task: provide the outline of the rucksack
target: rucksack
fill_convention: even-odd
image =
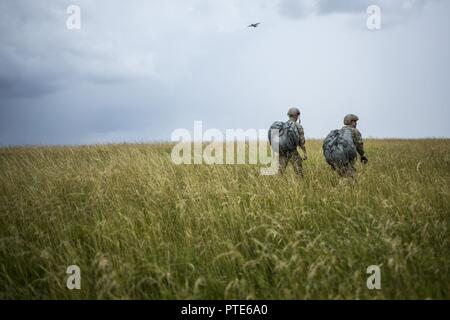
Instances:
[[[334,167],[341,167],[346,165],[357,157],[357,152],[356,147],[353,141],[352,134],[351,130],[343,128],[343,129],[331,131],[325,139],[323,145],[323,153],[326,160],[328,164]]]
[[[300,134],[297,127],[295,123],[291,121],[286,122],[276,121],[271,126],[268,132],[268,137],[272,147],[273,151],[287,152],[291,151],[296,150],[299,142]],[[275,146],[278,141],[279,150],[275,150]],[[272,141],[272,131],[274,136],[275,141]],[[278,135],[275,133],[277,132],[273,130],[278,130]]]

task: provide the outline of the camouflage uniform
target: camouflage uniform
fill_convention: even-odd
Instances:
[[[361,158],[365,156],[364,146],[361,133],[360,132],[357,128],[354,128],[348,124],[341,129],[350,130],[351,132],[352,138],[355,145],[357,151]],[[356,159],[355,157],[348,165],[338,169],[339,174],[342,176],[348,177],[355,178],[356,174],[356,170],[355,165]]]
[[[302,167],[302,159],[300,155],[296,149],[289,152],[281,152],[280,150],[279,157],[279,174],[283,174],[289,162],[291,162],[293,166],[295,173],[299,176],[303,176]],[[297,128],[299,133],[299,140],[298,144],[305,154],[306,154],[305,140],[304,131],[303,127],[297,122],[295,117],[289,117],[289,121],[293,122]]]

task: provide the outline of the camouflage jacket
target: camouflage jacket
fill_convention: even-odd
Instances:
[[[304,130],[302,126],[299,122],[297,122],[293,119],[290,118],[289,121],[294,122],[298,130],[299,134],[299,142],[298,144],[303,151],[306,152],[305,139]]]
[[[357,151],[361,157],[364,156],[365,152],[364,149],[364,145],[363,141],[362,136],[359,130],[350,126],[345,126],[341,129],[349,129],[351,132],[354,144],[355,144]]]

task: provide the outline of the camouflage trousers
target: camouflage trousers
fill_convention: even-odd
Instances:
[[[333,169],[335,169],[341,177],[352,178],[352,179],[356,178],[356,174],[355,161],[351,161],[351,162],[343,166],[337,167],[333,167]]]
[[[294,151],[284,152],[280,152],[279,155],[279,163],[278,172],[280,175],[284,173],[288,164],[288,163],[292,163],[294,170],[295,174],[299,176],[303,176],[302,165],[302,160],[300,155],[297,150],[292,150]]]

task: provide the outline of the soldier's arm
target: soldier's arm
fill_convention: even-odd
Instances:
[[[353,140],[355,144],[357,151],[362,158],[365,154],[364,147],[364,145],[361,133],[360,134],[359,130],[355,129],[356,130],[352,130]]]
[[[303,151],[306,156],[307,154],[305,140],[304,131],[303,127],[300,125],[298,126],[299,132],[299,145],[300,147]]]

